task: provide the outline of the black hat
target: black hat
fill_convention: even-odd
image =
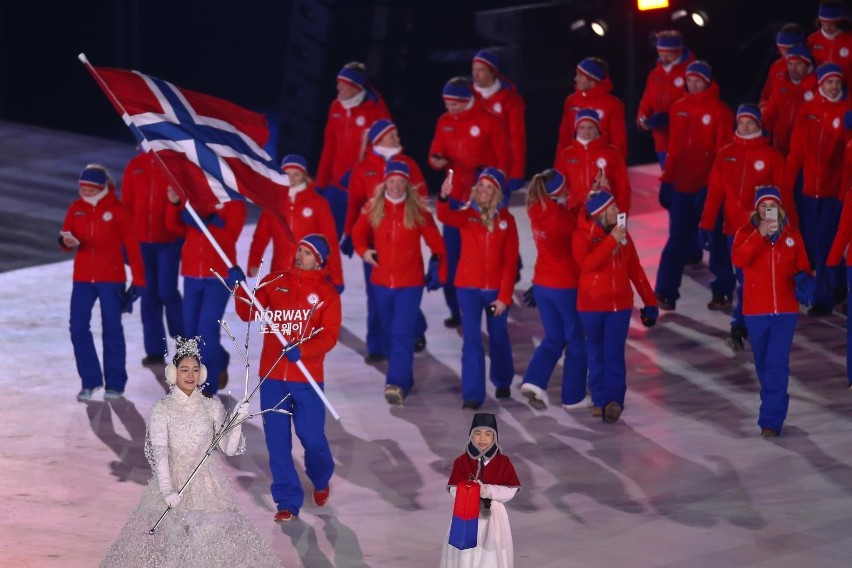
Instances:
[[[466,452],[470,457],[477,460],[483,457],[490,458],[494,456],[499,449],[497,423],[495,415],[490,413],[476,413],[473,418],[469,434],[469,439]],[[473,443],[472,436],[473,432],[478,429],[490,430],[494,436],[494,440],[491,446],[482,451]]]

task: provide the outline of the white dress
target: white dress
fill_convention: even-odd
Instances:
[[[504,503],[512,499],[518,491],[519,487],[511,487],[500,485],[482,484],[489,489],[492,501],[490,511],[481,507],[478,519],[477,546],[469,549],[460,550],[448,544],[449,530],[444,540],[440,568],[512,568],[514,559],[513,543],[508,516]],[[453,500],[455,499],[456,487],[449,487],[448,490]]]
[[[140,501],[101,564],[101,568],[211,568],[215,567],[280,568],[280,563],[249,520],[239,511],[234,492],[216,459],[211,456],[200,469],[182,495],[181,502],[165,516],[153,535],[148,533],[167,506],[161,495],[157,472],[151,479]],[[145,451],[154,472],[163,471],[162,461],[167,457],[173,490],[178,491],[203,457],[214,437],[215,429],[225,420],[225,409],[218,400],[205,398],[198,389],[188,396],[175,387],[168,396],[156,402],[152,408],[146,435]],[[222,438],[218,446],[229,455],[241,454],[246,448],[238,427]]]

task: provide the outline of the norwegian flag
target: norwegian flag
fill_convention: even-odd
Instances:
[[[80,58],[135,136],[144,150],[156,152],[168,172],[174,179],[178,191],[201,213],[212,212],[217,204],[242,196],[276,213],[288,180],[263,148],[269,135],[265,117],[222,99],[184,89],[162,80],[136,71],[95,67],[81,53]]]

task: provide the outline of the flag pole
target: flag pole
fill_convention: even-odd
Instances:
[[[222,261],[228,266],[232,266],[232,262],[191,205],[187,196],[185,207],[198,227],[208,240]],[[130,117],[123,106],[118,100],[88,60],[84,53],[79,53],[78,58],[90,72],[102,90],[108,97],[118,112],[124,117]],[[340,420],[340,416],[312,375],[300,359],[296,364],[323,403],[335,420]],[[181,187],[178,182],[156,151],[151,151],[176,187]],[[256,308],[262,312],[266,309],[253,295],[245,282],[238,283],[252,300]],[[284,347],[289,343],[279,330],[274,333]],[[141,131],[137,128],[140,136],[145,137]],[[189,195],[184,191],[184,195]]]

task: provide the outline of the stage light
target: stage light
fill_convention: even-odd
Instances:
[[[604,37],[608,31],[608,25],[602,20],[598,19],[590,21],[590,22],[584,19],[578,19],[569,24],[569,29],[573,32],[580,32],[588,27],[597,37]]]
[[[591,22],[590,27],[594,33],[600,37],[604,37],[607,32],[607,25],[601,20],[595,20]]]
[[[569,28],[572,32],[576,32],[580,30],[586,26],[586,21],[583,19],[580,19],[576,20],[570,24]]]
[[[637,6],[639,11],[643,11],[664,8],[670,7],[668,0],[637,0]]]
[[[691,19],[696,25],[700,27],[704,27],[708,22],[708,18],[705,12],[699,10],[691,13]]]

